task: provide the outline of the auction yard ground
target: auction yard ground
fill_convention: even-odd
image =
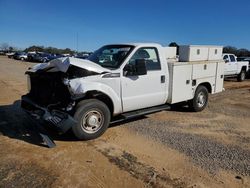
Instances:
[[[27,92],[25,70],[35,64],[9,59],[0,55],[0,187],[125,187],[250,187],[250,80],[241,82],[231,79],[224,82],[225,91],[210,97],[208,108],[202,112],[198,113],[189,112],[186,108],[177,108],[171,111],[164,111],[143,117],[133,121],[112,125],[102,137],[92,141],[77,141],[70,133],[61,136],[51,133],[57,147],[53,149],[48,149],[41,144],[41,140],[34,128],[34,124],[20,108],[20,97]]]

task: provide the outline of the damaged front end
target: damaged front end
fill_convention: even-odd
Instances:
[[[21,107],[29,114],[35,119],[44,121],[48,123],[54,127],[59,133],[63,133],[67,132],[70,128],[76,124],[75,118],[73,118],[75,110],[75,106],[79,99],[75,97],[75,95],[71,93],[66,82],[72,79],[90,76],[99,74],[104,71],[96,68],[103,69],[92,65],[91,66],[90,62],[73,58],[60,58],[45,64],[39,64],[35,66],[31,69],[26,72],[28,77],[29,93],[23,96],[21,100]]]
[[[25,72],[29,78],[30,85],[30,89],[29,93],[23,96],[21,102],[21,107],[33,117],[36,119],[44,120],[48,122],[53,125],[59,132],[63,133],[70,129],[76,122],[72,116],[71,112],[74,106],[74,102],[71,98],[71,94],[69,92],[67,87],[63,84],[62,79],[64,78],[64,74],[60,72],[48,72],[44,71],[32,72]]]
[[[54,127],[58,132],[63,133],[67,132],[76,122],[73,117],[69,114],[65,112],[58,110],[54,109],[50,110],[48,108],[42,107],[37,104],[30,99],[29,96],[25,95],[26,96],[22,96],[21,105],[22,108],[27,112],[34,118],[40,120],[44,120],[48,122],[52,125],[54,125]]]

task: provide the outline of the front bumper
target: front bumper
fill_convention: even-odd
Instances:
[[[34,102],[26,95],[23,95],[21,99],[21,107],[30,115],[37,120],[39,120],[47,122],[52,125],[55,129],[61,133],[63,133],[67,132],[70,128],[76,124],[76,120],[73,117],[66,113],[58,110],[52,110],[50,111],[46,108],[42,107],[38,105]]]

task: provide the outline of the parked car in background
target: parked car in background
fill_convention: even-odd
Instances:
[[[5,54],[7,55],[5,56],[8,56],[8,58],[13,58],[13,57],[15,53],[16,52],[10,52]]]
[[[81,59],[86,59],[93,53],[91,52],[87,52],[89,53],[85,52],[83,53],[79,53],[74,55],[73,57]]]
[[[250,57],[248,57],[243,60],[244,61],[248,61],[249,63],[249,67],[250,65]]]
[[[32,62],[34,62],[34,55],[35,57],[37,53],[41,53],[39,52],[28,52],[27,57],[27,61]]]
[[[74,57],[77,58],[82,59],[86,59],[90,56],[86,55],[78,55]]]
[[[52,60],[57,58],[64,57],[63,55],[58,54],[54,54],[40,53],[41,54],[36,54],[33,58],[33,60],[37,62],[41,62],[43,63],[48,62]]]
[[[28,61],[32,62],[36,62],[43,63],[50,61],[57,58],[64,57],[63,55],[59,54],[52,54],[46,53],[39,52],[35,53],[29,53],[28,56]]]
[[[237,61],[248,61],[250,64],[250,57],[237,57]]]
[[[21,61],[27,60],[27,53],[25,52],[16,52],[13,56],[14,59],[19,60],[23,60]]]
[[[42,53],[37,53],[37,54],[33,56],[33,61],[38,62],[48,62],[50,58],[50,54]]]
[[[238,82],[239,81],[241,81],[245,80],[247,73],[249,69],[249,62],[245,61],[237,61],[237,57],[233,54],[223,54],[223,58],[225,62],[225,69],[224,73],[225,77],[237,77]]]
[[[237,61],[247,61],[249,64],[249,68],[247,73],[247,77],[250,78],[250,57],[237,57]]]

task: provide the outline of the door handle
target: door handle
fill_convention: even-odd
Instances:
[[[161,75],[161,83],[165,83],[165,75]]]

